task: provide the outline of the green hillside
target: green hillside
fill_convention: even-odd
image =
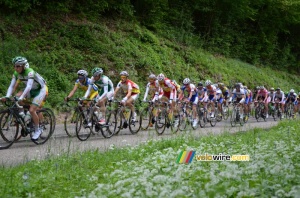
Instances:
[[[49,94],[48,105],[54,106],[61,102],[72,88],[79,69],[85,69],[89,72],[95,67],[103,67],[107,75],[116,83],[120,80],[118,75],[121,70],[128,70],[131,79],[139,84],[143,91],[146,84],[146,78],[152,72],[156,74],[165,73],[167,77],[181,81],[188,76],[196,83],[210,78],[213,82],[222,81],[228,85],[238,81],[244,83],[252,88],[258,85],[264,85],[268,87],[280,87],[286,91],[292,88],[300,92],[299,84],[300,80],[297,75],[297,65],[294,65],[295,70],[285,69],[279,70],[271,65],[265,66],[261,64],[252,65],[218,52],[208,52],[202,45],[205,41],[195,34],[187,32],[183,33],[180,29],[163,27],[159,29],[145,25],[136,17],[125,17],[120,13],[116,14],[97,15],[93,14],[89,15],[68,13],[57,14],[57,13],[44,12],[40,10],[33,12],[24,11],[17,13],[11,13],[8,9],[0,15],[1,49],[0,56],[2,72],[0,80],[0,96],[5,95],[14,69],[11,63],[12,58],[18,55],[24,56],[29,60],[30,66],[35,69],[46,79],[49,86]]]

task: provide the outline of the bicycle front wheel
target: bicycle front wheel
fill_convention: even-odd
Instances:
[[[141,129],[143,130],[147,130],[150,125],[151,124],[155,123],[152,121],[153,116],[150,108],[146,107],[148,108],[146,108],[142,110],[140,115],[141,117],[140,116],[141,124]]]
[[[130,119],[129,122],[129,129],[132,134],[137,134],[139,131],[141,127],[141,122],[142,122],[140,114],[138,110],[135,111],[136,113],[135,119],[132,112],[131,113]]]
[[[9,111],[10,110],[5,110],[0,113],[0,136],[1,134],[0,143],[0,150],[9,148],[9,147],[14,143],[18,136],[19,126],[20,126],[17,120],[16,116]]]
[[[117,126],[118,122],[117,117],[115,112],[107,112],[106,117],[106,122],[104,126],[102,126],[101,131],[102,135],[106,138],[109,138],[113,136],[119,129],[118,127],[117,129]]]
[[[236,111],[237,110],[233,109],[231,115],[230,122],[232,127],[235,127],[237,122],[236,120],[237,114],[236,116]]]
[[[78,139],[82,141],[86,141],[90,136],[92,132],[91,125],[91,123],[89,127],[89,123],[88,114],[89,113],[86,109],[79,114],[78,115],[76,121],[76,134]]]
[[[39,130],[43,131],[42,132],[40,136],[37,140],[32,140],[34,143],[38,145],[43,144],[52,136],[53,132],[53,118],[51,113],[46,109],[43,109],[37,112],[38,115],[40,120],[39,125],[40,129]],[[30,137],[32,137],[33,133],[32,134],[31,132]]]

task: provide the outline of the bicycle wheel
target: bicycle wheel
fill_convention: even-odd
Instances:
[[[198,112],[199,122],[201,128],[204,128],[207,122],[206,116],[205,115],[205,111],[202,109],[201,108]]]
[[[227,120],[229,116],[229,109],[227,105],[222,104],[222,115],[224,120]]]
[[[134,119],[132,111],[130,117],[129,122],[129,129],[132,134],[137,134],[139,131],[141,127],[142,120],[141,119],[140,113],[137,109],[135,110],[136,116]]]
[[[258,107],[256,107],[255,110],[255,117],[257,121],[258,122],[261,115],[261,109]]]
[[[165,110],[164,110],[160,112],[159,113],[156,119],[155,125],[155,129],[158,135],[162,135],[165,130],[167,122],[167,117],[166,119],[167,114]]]
[[[19,130],[19,126],[20,126],[17,120],[16,116],[14,116],[9,110],[5,110],[0,113],[0,136],[1,134],[0,143],[0,150],[9,148],[15,141],[17,139]]]
[[[140,115],[141,125],[141,129],[143,130],[147,130],[149,128],[150,124],[151,124],[155,123],[152,121],[153,116],[151,110],[152,109],[148,107],[142,110]]]
[[[66,114],[64,120],[64,127],[66,134],[70,137],[75,137],[76,135],[76,121],[78,114],[77,110],[76,109],[73,113],[71,112]]]
[[[32,140],[34,143],[38,145],[43,144],[52,136],[53,132],[53,122],[52,124],[53,119],[51,113],[46,109],[42,109],[37,112],[38,115],[40,120],[39,125],[41,131],[42,129],[42,132],[40,136],[37,140]],[[32,138],[33,133],[30,133],[30,137]]]
[[[111,137],[115,134],[120,130],[120,127],[118,126],[119,122],[117,118],[118,118],[115,111],[109,111],[108,113],[107,111],[106,118],[106,123],[104,127],[102,127],[102,131],[100,132],[103,132],[102,135],[107,138]]]
[[[171,118],[170,120],[168,116],[168,120],[170,124],[171,128],[171,132],[173,133],[177,133],[179,129],[181,123],[180,122],[179,115],[176,115],[175,117],[174,113]]]
[[[76,121],[76,134],[78,139],[82,141],[86,141],[90,136],[92,131],[91,126],[88,126],[89,121],[88,118],[88,112],[89,111],[85,110],[78,114]]]
[[[236,111],[235,107],[232,111],[230,121],[232,127],[235,127],[237,123],[236,116],[237,118]]]
[[[52,134],[54,132],[56,125],[56,118],[54,112],[49,108],[42,108],[45,110],[49,113],[51,114],[52,122]]]
[[[180,122],[179,129],[181,131],[183,131],[187,129],[188,121],[187,114],[185,112],[181,111],[179,113],[179,118]]]
[[[209,121],[210,121],[210,125],[213,127],[216,126],[217,120],[217,116],[218,112],[216,108],[214,114],[214,117],[211,117]]]

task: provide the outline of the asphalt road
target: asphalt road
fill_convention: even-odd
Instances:
[[[52,137],[43,145],[36,145],[27,137],[20,140],[12,145],[9,149],[1,150],[0,151],[1,158],[0,163],[1,166],[13,166],[33,160],[40,160],[49,158],[51,156],[58,156],[62,154],[88,150],[92,149],[93,150],[97,149],[103,152],[113,145],[116,147],[134,146],[153,139],[168,139],[183,134],[191,134],[195,136],[201,136],[209,134],[218,134],[228,131],[226,132],[234,133],[240,131],[246,131],[255,128],[269,128],[276,125],[278,123],[269,118],[266,123],[265,121],[257,122],[254,118],[250,118],[248,122],[242,127],[238,125],[235,127],[231,127],[229,120],[220,122],[217,123],[215,127],[211,127],[208,123],[205,128],[199,128],[196,130],[190,130],[183,132],[178,131],[176,134],[172,134],[168,128],[163,135],[157,135],[155,130],[153,127],[149,130],[145,131],[141,131],[135,135],[131,134],[128,129],[121,130],[119,134],[108,139],[103,138],[102,134],[91,135],[87,141],[81,141],[76,138],[78,137],[69,138],[65,132],[62,124],[58,124]]]

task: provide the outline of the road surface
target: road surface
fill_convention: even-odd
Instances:
[[[36,145],[27,137],[20,140],[12,145],[9,149],[1,150],[0,151],[1,158],[0,163],[1,166],[13,166],[27,162],[31,160],[40,160],[49,158],[51,156],[58,156],[67,153],[71,153],[88,150],[90,149],[104,151],[114,145],[115,147],[134,146],[153,139],[167,139],[188,133],[197,137],[209,134],[218,134],[228,131],[226,132],[234,133],[240,131],[246,131],[255,128],[269,128],[276,125],[278,123],[273,121],[269,118],[267,122],[262,121],[258,122],[252,118],[242,127],[238,125],[235,127],[231,127],[229,120],[220,122],[217,123],[215,127],[211,127],[208,123],[205,128],[199,128],[196,130],[190,130],[186,132],[181,132],[179,131],[175,134],[171,134],[170,130],[167,128],[163,135],[157,135],[154,128],[146,131],[141,131],[135,135],[133,135],[128,130],[122,129],[119,134],[108,139],[103,138],[102,134],[91,135],[87,141],[81,141],[76,138],[78,137],[69,138],[65,132],[62,124],[58,124],[52,137],[43,145]]]

